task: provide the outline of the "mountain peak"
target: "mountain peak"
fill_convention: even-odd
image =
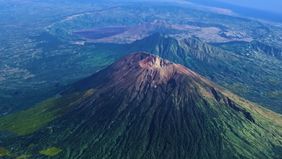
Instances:
[[[142,68],[153,69],[162,69],[168,66],[171,66],[172,64],[172,63],[166,60],[164,60],[157,56],[151,56],[153,55],[149,56],[139,62],[139,64]]]
[[[145,81],[151,83],[157,84],[161,84],[166,83],[177,76],[183,76],[181,75],[192,77],[199,77],[194,72],[183,66],[169,61],[161,58],[161,57],[143,52],[137,52],[139,53],[134,53],[128,56],[121,60],[115,65],[112,67],[117,68],[124,68],[122,69],[118,69],[120,70],[119,75],[125,74],[129,74],[131,76],[137,76],[137,81],[143,82]]]
[[[54,100],[45,102],[43,108],[30,110],[27,119],[21,119],[23,115],[19,115],[20,124],[9,121],[14,118],[13,116],[1,120],[0,130],[15,132],[22,129],[22,125],[30,125],[30,116],[37,119],[39,114],[47,117],[54,112],[59,112],[46,123],[42,122],[38,128],[28,136],[5,142],[11,144],[6,147],[12,147],[13,154],[26,154],[26,152],[39,152],[35,147],[25,145],[33,144],[41,148],[49,147],[53,148],[59,145],[62,152],[54,158],[66,158],[70,159],[85,158],[93,159],[108,158],[115,158],[119,159],[128,158],[142,159],[146,158],[157,159],[209,158],[213,159],[224,158],[281,158],[281,145],[282,141],[281,128],[281,116],[262,109],[222,89],[185,67],[168,61],[150,54],[140,52],[126,56],[105,69],[87,78],[76,83]],[[86,150],[77,149],[78,144]],[[262,138],[262,136],[268,136],[271,132],[270,138]],[[33,158],[47,158],[38,155]]]

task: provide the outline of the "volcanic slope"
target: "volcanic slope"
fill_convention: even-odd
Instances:
[[[128,47],[132,49],[131,53],[137,50],[142,50],[159,56],[170,61],[181,64],[202,75],[210,80],[247,99],[281,114],[282,112],[282,92],[282,83],[278,81],[282,81],[282,62],[279,58],[279,49],[268,47],[263,45],[261,46],[255,42],[243,44],[239,43],[231,44],[219,44],[215,46],[204,42],[199,39],[193,37],[182,39],[175,38],[160,34],[154,34],[146,38],[135,42]]]
[[[145,53],[135,53],[127,56],[106,68],[91,76],[75,83],[60,94],[50,106],[45,103],[44,109],[30,110],[0,118],[0,130],[6,134],[5,138],[1,140],[6,158],[24,155],[29,155],[29,158],[43,159],[48,157],[62,159],[185,159],[192,159],[207,158],[211,159],[240,158],[267,158],[280,159],[282,152],[282,116],[267,110],[235,95],[212,83],[196,73],[183,66],[163,59],[157,56]],[[41,120],[45,123],[37,123],[37,127],[33,127],[32,131],[24,131],[27,133],[18,133],[17,126],[24,125],[31,121],[34,114],[47,115],[51,116],[51,120]],[[18,119],[20,114],[23,118]],[[29,111],[33,113],[28,115]]]

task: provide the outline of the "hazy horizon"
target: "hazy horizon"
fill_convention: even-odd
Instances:
[[[264,0],[232,0],[217,0],[215,1],[219,1],[236,5],[244,7],[250,7],[248,8],[258,9],[266,11],[268,11],[282,14],[281,6],[282,8],[282,1],[272,0],[268,0],[267,2]]]

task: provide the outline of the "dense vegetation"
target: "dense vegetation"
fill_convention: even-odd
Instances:
[[[275,158],[279,159],[282,149],[281,116],[251,103],[219,87],[188,69],[184,67],[148,54],[140,53],[128,56],[107,68],[95,74],[72,85],[61,93],[60,100],[65,101],[64,105],[68,105],[68,109],[57,105],[49,105],[43,115],[58,109],[64,111],[56,115],[54,120],[45,125],[45,122],[41,120],[43,127],[37,127],[37,131],[31,128],[32,134],[19,137],[7,134],[7,137],[3,138],[5,148],[1,149],[2,155],[8,158],[24,155],[37,159],[46,157],[76,159],[83,158],[95,159],[106,158],[140,158],[164,159],[174,158],[178,159],[187,158]],[[15,126],[14,129],[7,129],[8,132],[16,132],[21,125],[16,125],[19,121],[11,119],[9,117],[0,123],[8,123]],[[73,94],[78,94],[76,100],[70,102],[67,97]],[[41,113],[40,109],[30,114],[31,118],[38,119],[32,114]],[[0,128],[6,129],[4,124]]]

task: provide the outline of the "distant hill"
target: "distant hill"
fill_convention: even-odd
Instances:
[[[160,34],[155,34],[130,45],[131,51],[141,50],[150,52],[164,58],[186,66],[215,82],[227,88],[237,94],[250,100],[265,106],[278,112],[282,112],[282,100],[281,102],[282,94],[282,82],[278,82],[282,80],[281,54],[281,50],[255,41],[249,43],[245,42],[235,42],[212,45],[203,42],[197,38],[190,38],[178,39]]]

